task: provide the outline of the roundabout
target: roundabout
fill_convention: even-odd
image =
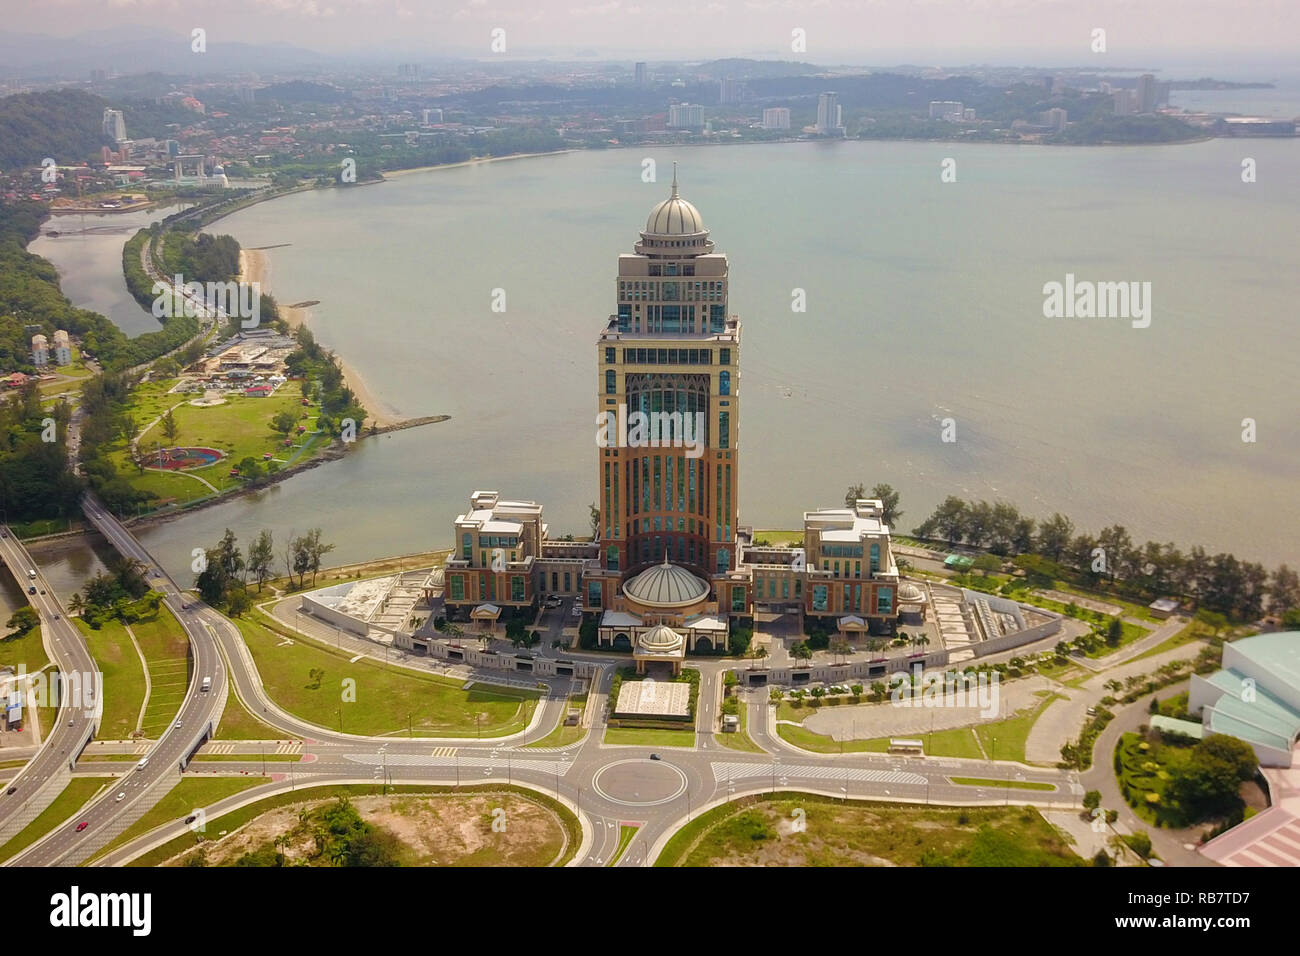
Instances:
[[[643,758],[634,758],[617,761],[602,767],[593,777],[592,788],[609,802],[628,807],[651,807],[671,802],[686,792],[689,783],[684,772],[672,764]]]

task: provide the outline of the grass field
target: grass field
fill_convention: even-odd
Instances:
[[[175,439],[165,437],[160,422],[139,437],[139,447],[146,457],[158,447],[191,446],[211,447],[222,451],[226,457],[210,466],[189,471],[221,490],[235,486],[238,480],[229,478],[229,470],[246,456],[261,461],[264,453],[271,452],[282,468],[307,460],[330,444],[326,438],[315,435],[317,409],[302,406],[298,383],[287,383],[267,398],[250,398],[239,394],[227,394],[225,404],[200,408],[188,403],[199,395],[166,393],[176,380],[142,384],[132,392],[128,410],[141,430],[170,409],[178,428]],[[127,443],[119,441],[109,451],[120,472],[134,487],[183,502],[213,494],[203,483],[180,474],[151,471],[142,473],[131,463]],[[282,445],[283,435],[272,430],[269,424],[277,413],[288,410],[309,430],[301,437],[291,433],[295,445],[287,448]]]
[[[539,691],[476,683],[465,689],[462,682],[392,667],[367,659],[351,663],[348,655],[299,639],[291,641],[250,619],[236,621],[253,655],[267,694],[287,711],[314,724],[355,734],[376,735],[412,731],[421,736],[503,736],[523,730],[531,719]]]
[[[194,811],[249,788],[269,782],[269,778],[250,776],[229,777],[212,776],[208,777],[185,777],[141,817],[103,848],[91,857],[92,861],[159,826],[187,816]]]
[[[634,837],[639,827],[635,826],[621,825],[619,842],[615,852],[605,866],[615,866],[626,850],[631,841]]]
[[[141,728],[146,737],[156,739],[163,733],[181,707],[190,677],[189,642],[182,626],[165,606],[161,605],[153,618],[133,624],[131,628],[148,664],[151,688]]]
[[[20,637],[7,636],[0,640],[0,665],[7,665],[17,671],[21,665],[27,674],[34,674],[50,662],[43,645],[41,629],[39,625]]]
[[[1054,791],[1058,788],[1048,783],[1002,779],[963,777],[951,777],[950,780],[957,785],[977,787],[994,787],[1041,791]]]
[[[787,545],[794,547],[804,547],[804,533],[799,530],[761,530],[754,533],[754,542],[764,541],[768,542],[769,546],[776,547]]]
[[[917,735],[924,741],[925,754],[931,756],[1024,761],[1024,742],[1035,720],[1052,700],[1059,699],[1059,695],[1047,695],[1035,706],[1002,721],[978,724],[972,727],[955,728]],[[818,734],[798,724],[777,723],[778,734],[785,740],[803,749],[820,753],[887,752],[890,738],[886,737],[838,742],[828,735]],[[811,707],[788,709],[803,719],[815,712]]]
[[[584,738],[588,734],[588,729],[580,724],[573,726],[565,726],[561,720],[561,724],[544,737],[536,742],[526,745],[526,747],[544,748],[563,747],[576,743]]]
[[[130,637],[121,623],[115,620],[106,621],[99,630],[92,629],[79,618],[74,621],[85,639],[93,657],[103,675],[103,710],[98,739],[127,739],[135,730],[145,692],[144,669]]]
[[[250,713],[235,694],[232,687],[229,693],[215,735],[215,739],[224,740],[280,740],[295,739],[263,722]]]
[[[682,829],[668,843],[655,865],[705,867],[728,866],[1005,866],[1024,867],[1084,865],[1053,828],[1032,807],[950,808],[873,803],[862,801],[846,803],[812,794],[780,794],[749,798],[713,808]]]
[[[603,741],[608,744],[683,747],[695,747],[695,734],[693,730],[668,730],[649,728],[607,728]]]
[[[739,729],[735,732],[720,732],[714,735],[714,740],[727,748],[743,752],[761,754],[766,752],[749,736],[747,728],[747,708],[742,704],[739,710]]]
[[[73,777],[67,786],[50,804],[46,809],[0,848],[0,860],[5,860],[20,852],[70,818],[102,789],[111,782],[111,778],[97,777]]]

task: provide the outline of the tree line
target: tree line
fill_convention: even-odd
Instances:
[[[950,495],[912,532],[916,537],[970,545],[1006,557],[1012,557],[1033,576],[1048,579],[1078,580],[1090,586],[1108,585],[1120,592],[1145,598],[1176,597],[1237,620],[1255,620],[1266,611],[1281,616],[1289,626],[1300,627],[1300,576],[1283,563],[1271,572],[1260,563],[1241,560],[1230,553],[1211,554],[1198,545],[1185,552],[1174,544],[1149,541],[1138,545],[1123,525],[1113,524],[1094,534],[1078,531],[1070,518],[1058,512],[1041,522],[1022,513],[1009,502],[966,501]]]
[[[250,577],[260,594],[266,581],[274,576],[276,554],[273,533],[268,529],[261,529],[244,553],[240,550],[236,536],[228,527],[216,546],[205,551],[201,570],[197,573],[195,585],[202,599],[211,606],[222,609],[232,616],[240,616],[252,605],[249,591]],[[306,575],[310,573],[312,586],[321,568],[324,556],[336,549],[334,544],[323,542],[321,528],[312,528],[304,536],[291,532],[281,557],[286,575],[300,589],[306,586]]]

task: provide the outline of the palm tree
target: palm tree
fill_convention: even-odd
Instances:
[[[766,646],[762,645],[756,645],[751,649],[750,656],[755,660],[762,660],[768,658],[768,651]]]
[[[915,637],[915,645],[923,647],[930,643],[928,636],[923,633]]]
[[[79,592],[74,592],[70,597],[68,606],[70,611],[76,615],[80,615],[86,606],[84,599]]]

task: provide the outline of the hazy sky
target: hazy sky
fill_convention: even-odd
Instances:
[[[489,56],[490,32],[498,26],[506,31],[507,54],[512,57],[591,55],[610,58],[661,58],[732,55],[807,59],[816,62],[1037,62],[1097,64],[1249,62],[1251,56],[1274,62],[1280,53],[1300,51],[1300,0],[39,0],[0,0],[6,29],[60,35],[141,25],[188,33],[193,26],[206,28],[210,45],[229,39],[248,42],[280,41],[320,50]],[[1108,52],[1099,56],[1090,49],[1092,29],[1105,28]],[[807,53],[791,51],[791,33],[798,27],[807,32]]]

